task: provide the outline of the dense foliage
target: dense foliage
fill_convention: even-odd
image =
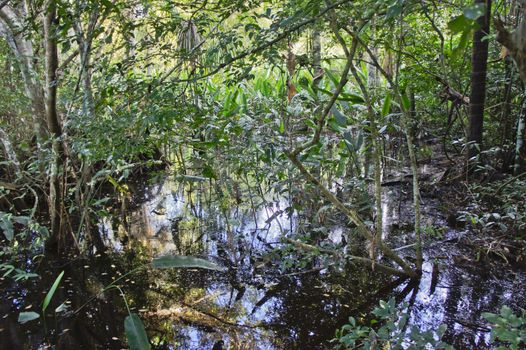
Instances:
[[[477,258],[494,253],[507,262],[523,262],[526,214],[524,183],[526,147],[525,57],[526,11],[519,1],[350,0],[328,1],[295,0],[281,1],[61,0],[1,0],[0,7],[0,224],[3,234],[1,271],[18,280],[36,277],[25,265],[38,254],[103,253],[106,249],[99,222],[118,209],[125,213],[139,184],[154,175],[172,174],[181,184],[207,185],[218,194],[220,208],[225,213],[231,204],[258,197],[265,206],[267,199],[287,198],[289,218],[298,215],[298,230],[280,238],[287,246],[279,252],[284,268],[309,266],[312,257],[341,266],[351,261],[375,272],[418,278],[423,272],[425,241],[433,238],[422,212],[423,164],[437,158],[445,159],[444,173],[432,175],[436,186],[444,184],[464,193],[451,220],[466,225],[481,239]],[[393,183],[411,182],[412,205],[409,253],[386,239],[383,189]],[[414,332],[416,339],[406,340],[405,323],[377,310],[377,315],[388,321],[386,329],[357,328],[353,321],[339,339],[347,347],[389,341],[396,332],[398,344],[442,344],[431,335]],[[328,220],[343,220],[350,229],[338,245],[323,244]],[[141,321],[130,313],[126,332]],[[306,261],[288,255],[290,251],[307,253]]]

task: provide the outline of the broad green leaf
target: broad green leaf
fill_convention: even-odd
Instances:
[[[19,323],[23,324],[25,323],[39,318],[41,316],[37,313],[32,311],[30,312],[22,312],[19,314],[18,321]]]
[[[15,222],[22,225],[27,226],[29,222],[30,218],[26,216],[13,216],[12,219]]]
[[[461,38],[460,38],[458,46],[453,49],[452,54],[452,58],[455,59],[459,56],[462,51],[467,47],[470,37],[470,33],[472,32],[468,30],[463,32]]]
[[[353,93],[344,93],[342,92],[338,98],[338,100],[351,102],[355,104],[365,103],[363,102],[365,102],[364,98],[360,95]]]
[[[460,15],[451,20],[448,24],[448,28],[454,33],[459,33],[471,29],[472,26],[472,22],[464,15]]]
[[[129,346],[131,350],[147,350],[151,348],[144,326],[141,320],[137,314],[132,313],[125,318],[124,325],[126,337],[128,341]]]
[[[215,173],[213,169],[210,165],[206,164],[205,164],[203,168],[202,174],[205,178],[210,179],[216,179],[216,177]]]
[[[222,271],[226,270],[224,268],[216,264],[206,260],[189,256],[175,256],[167,255],[162,257],[154,258],[152,262],[152,267],[161,269],[168,268],[200,268],[212,270]]]
[[[463,12],[465,17],[472,20],[475,20],[484,15],[486,8],[486,7],[485,3],[476,3],[464,8]]]
[[[45,313],[45,311],[49,305],[50,302],[53,296],[57,289],[64,274],[64,271],[62,271],[56,279],[52,286],[48,292],[43,302],[42,308],[42,312]]]
[[[396,3],[388,8],[386,14],[386,18],[393,18],[398,16],[402,13],[403,7],[403,2],[401,1],[397,1]]]
[[[2,230],[7,240],[12,241],[12,240],[14,236],[14,228],[11,220],[10,215],[3,212],[0,212],[0,227]]]
[[[335,118],[337,122],[340,126],[344,126],[347,125],[347,120],[346,116],[342,113],[334,106],[331,109],[331,111]]]

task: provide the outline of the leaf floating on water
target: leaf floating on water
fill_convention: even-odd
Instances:
[[[32,311],[30,312],[22,312],[19,314],[18,321],[19,323],[23,324],[25,323],[39,318],[41,316],[37,313]]]
[[[140,350],[151,349],[144,326],[142,322],[137,314],[132,313],[125,318],[124,324],[126,337],[131,350]]]
[[[67,304],[67,301],[61,304],[55,309],[55,313],[65,312],[68,311],[69,307]]]
[[[219,271],[224,271],[224,268],[214,263],[207,260],[202,259],[189,256],[172,256],[168,255],[157,258],[154,258],[152,262],[152,267],[161,269],[168,268],[200,268]]]

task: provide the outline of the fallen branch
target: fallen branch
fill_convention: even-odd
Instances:
[[[373,241],[374,237],[373,233],[360,218],[356,210],[348,208],[314,176],[313,176],[297,158],[290,153],[286,152],[287,156],[298,169],[307,179],[310,182],[316,186],[320,191],[332,204],[349,218],[357,227],[359,233],[366,239],[371,242]],[[419,275],[401,258],[390,248],[383,241],[378,242],[378,247],[386,257],[392,260],[402,268],[406,275],[415,278]]]
[[[295,247],[303,250],[324,252],[340,258],[347,258],[351,260],[362,264],[371,268],[374,264],[374,268],[392,275],[407,276],[407,272],[399,270],[386,265],[381,264],[368,258],[353,255],[345,254],[345,257],[337,251],[329,249],[321,248],[316,246],[301,242],[288,238],[284,238],[285,241],[295,246]]]

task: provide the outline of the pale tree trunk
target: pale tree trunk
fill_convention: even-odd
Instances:
[[[518,120],[517,125],[516,140],[514,166],[513,170],[515,175],[522,174],[526,169],[526,145],[525,141],[526,137],[526,98],[523,98],[523,102],[520,114]]]
[[[96,27],[99,17],[99,10],[97,6],[96,8],[91,10],[91,12],[86,30],[82,27],[82,23],[80,19],[81,15],[81,11],[78,7],[76,13],[77,17],[73,25],[77,42],[79,47],[81,71],[80,72],[83,84],[83,105],[84,113],[90,118],[95,117],[95,105],[91,82],[92,75],[91,66],[91,49]]]
[[[321,80],[323,73],[321,65],[321,38],[320,31],[315,28],[312,34],[312,59],[313,81],[313,86],[316,90]]]
[[[15,175],[21,173],[21,167],[18,159],[8,135],[7,134],[1,127],[0,129],[0,140],[4,148],[5,153],[7,158],[10,162],[10,165]]]
[[[27,15],[24,8],[13,9],[10,5],[5,5],[0,11],[0,34],[5,38],[15,57],[18,62],[24,85],[25,94],[31,102],[31,106],[33,117],[33,129],[37,139],[38,146],[40,146],[46,136],[46,120],[44,96],[42,85],[38,78],[38,70],[35,64],[35,59],[33,47],[33,43],[26,37],[23,24]]]
[[[500,19],[495,19],[495,26],[497,30],[497,40],[506,48],[513,59],[518,69],[519,74],[523,83],[526,84],[526,8],[523,8],[521,22],[513,32],[509,32],[505,27],[503,23]],[[525,143],[526,133],[526,102],[523,102],[520,114],[517,121],[517,129],[515,137],[515,142],[514,163],[513,169],[515,175],[520,174],[526,171],[526,147]]]

